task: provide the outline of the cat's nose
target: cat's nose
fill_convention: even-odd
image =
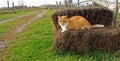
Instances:
[[[63,25],[66,23],[61,23]]]

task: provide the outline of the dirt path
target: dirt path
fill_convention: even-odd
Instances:
[[[46,11],[43,12],[38,14],[33,18],[26,23],[19,26],[15,29],[12,31],[15,33],[22,32],[25,27],[29,26],[29,24],[31,24],[34,20],[38,20],[37,19],[42,17],[44,13],[45,15]]]
[[[30,14],[26,14],[24,15],[19,16],[11,18],[10,18],[0,21],[0,24],[10,21],[20,18],[27,16],[31,15]],[[33,12],[35,13],[31,13],[34,14],[38,12]]]
[[[9,45],[8,41],[9,41],[15,38],[14,36],[16,36],[14,35],[20,32],[22,32],[25,27],[29,26],[29,24],[30,24],[34,21],[42,17],[43,17],[43,15],[48,11],[42,11],[44,12],[40,13],[37,14],[29,20],[28,20],[25,22],[19,25],[14,27],[14,28],[10,30],[5,34],[3,36],[1,40],[0,41],[0,59],[4,53],[3,53]],[[10,19],[3,22],[0,22],[0,24],[3,23],[7,22],[8,21],[12,21],[13,19],[24,18],[22,17],[15,17],[17,18]],[[25,16],[27,15],[23,16],[26,18],[28,16],[30,15]],[[0,61],[2,60],[1,58]]]

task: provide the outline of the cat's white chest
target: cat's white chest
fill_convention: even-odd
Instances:
[[[60,24],[60,25],[62,29],[61,33],[62,32],[63,32],[67,30],[67,24],[63,25]]]

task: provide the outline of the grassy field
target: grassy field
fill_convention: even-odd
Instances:
[[[53,38],[52,40],[53,36],[53,27],[51,21],[51,15],[55,12],[51,10],[49,10],[45,16],[45,17],[42,18],[37,20],[30,25],[30,26],[23,30],[25,31],[22,33],[17,34],[14,40],[9,43],[13,42],[12,43],[11,45],[10,43],[10,46],[6,54],[6,55],[3,56],[5,61],[120,61],[120,51],[113,53],[110,52],[106,53],[101,52],[97,50],[95,50],[88,52],[84,54],[78,54],[72,51],[68,52],[64,53],[66,52],[58,52],[51,50],[52,46]]]
[[[31,19],[37,14],[41,12],[41,10],[39,10],[39,12],[32,14],[30,14],[30,11],[29,14],[31,15],[20,18],[16,19],[15,19],[11,21],[6,22],[2,24],[0,24],[0,39],[2,35],[3,37],[3,34],[7,33],[5,32],[9,32],[9,30],[16,28],[18,26],[23,24]],[[35,12],[37,11],[34,11],[31,13]],[[23,15],[24,15],[24,14],[23,13]]]
[[[6,14],[0,14],[0,21],[10,18],[22,15],[27,14],[29,14],[37,10],[37,11],[41,10],[37,8],[32,8],[28,10],[19,10],[17,11],[16,9],[16,13]],[[2,12],[1,10],[0,12]]]

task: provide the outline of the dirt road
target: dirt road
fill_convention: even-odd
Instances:
[[[11,18],[10,18],[0,21],[0,24],[10,21],[20,18],[27,16],[31,15],[30,14],[26,14],[24,15],[19,16]],[[38,13],[40,11],[32,13],[33,14]]]
[[[14,35],[20,32],[23,32],[23,29],[30,25],[32,22],[36,20],[42,18],[40,17],[44,17],[42,16],[48,11],[42,11],[44,12],[37,13],[30,15],[26,15],[20,16],[13,18],[0,22],[0,24],[4,24],[6,22],[13,21],[19,19],[23,19],[23,22],[19,24],[13,28],[8,31],[8,32],[4,34],[0,40],[0,59],[3,54],[2,51],[3,53],[6,49],[7,47],[8,49],[9,43],[7,42],[15,38],[14,36],[16,36]],[[0,61],[2,60],[1,58]]]

